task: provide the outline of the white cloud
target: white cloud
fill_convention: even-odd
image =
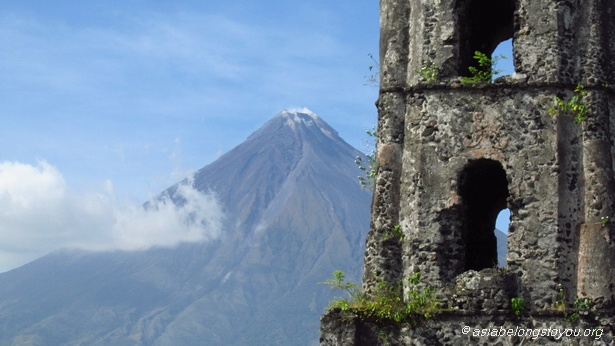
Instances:
[[[60,248],[79,248],[89,250],[142,250],[157,246],[170,247],[182,242],[200,242],[212,240],[220,236],[223,211],[214,196],[197,192],[190,183],[179,186],[177,193],[186,203],[178,207],[168,197],[151,202],[150,207],[146,208],[139,204],[118,200],[113,190],[113,184],[109,181],[104,182],[98,192],[77,194],[69,190],[61,173],[47,162],[39,161],[35,166],[17,162],[0,162],[0,271],[9,270]]]

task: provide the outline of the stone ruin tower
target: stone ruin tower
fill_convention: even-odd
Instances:
[[[521,344],[599,344],[614,344],[615,258],[615,0],[380,0],[381,20],[377,161],[371,226],[365,253],[363,291],[372,296],[378,284],[403,285],[404,300],[411,288],[406,278],[420,271],[422,284],[436,289],[442,310],[437,316],[420,322],[417,326],[358,317],[346,311],[330,310],[321,320],[321,345],[376,345]],[[462,84],[459,77],[470,76],[469,67],[476,66],[475,50],[490,56],[499,43],[512,38],[515,73],[486,83]],[[496,269],[497,252],[494,232],[496,215],[505,208],[511,210],[506,268]],[[518,333],[511,336],[474,336],[461,330],[465,326],[473,328],[543,328],[550,331],[536,338]],[[602,329],[602,336],[553,336],[553,328]],[[520,316],[513,315],[511,299],[523,300]],[[585,108],[584,120],[577,119],[580,106]],[[556,97],[564,102],[557,106]]]

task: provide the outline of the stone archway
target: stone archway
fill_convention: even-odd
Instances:
[[[463,213],[462,218],[462,236],[465,248],[464,262],[465,262],[464,270],[478,270],[497,267],[497,241],[494,233],[496,218],[500,211],[506,208],[507,199],[509,195],[506,174],[502,166],[498,161],[487,159],[477,159],[469,162],[459,174],[458,183],[458,193],[462,198]]]
[[[516,6],[516,0],[458,0],[456,8],[458,15],[458,26],[460,34],[460,41],[459,74],[463,76],[468,75],[468,67],[477,65],[473,57],[475,52],[479,51],[487,56],[491,56],[496,47],[503,41],[513,38],[514,34],[514,21]]]

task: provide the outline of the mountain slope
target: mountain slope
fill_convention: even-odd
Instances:
[[[319,317],[332,294],[329,288],[316,283],[327,280],[334,269],[343,269],[357,283],[361,267],[365,235],[368,231],[370,194],[360,189],[356,177],[360,173],[353,161],[360,153],[342,140],[332,128],[316,115],[306,112],[281,112],[238,146],[211,164],[198,171],[191,182],[198,191],[213,191],[225,208],[227,216],[224,235],[215,241],[198,244],[182,244],[173,249],[161,248],[138,252],[91,253],[76,251],[54,253],[8,273],[0,274],[0,345],[19,343],[34,345],[65,344],[164,345],[306,345],[317,341]],[[183,203],[175,185],[162,193],[178,203]]]
[[[498,266],[501,267],[506,267],[507,245],[507,234],[496,228],[494,231],[496,236],[497,246],[498,262]]]

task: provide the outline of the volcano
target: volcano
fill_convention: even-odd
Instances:
[[[169,198],[179,205],[184,201],[178,191],[181,184],[189,184],[198,191],[214,195],[224,208],[225,216],[222,235],[216,239],[198,243],[182,243],[172,248],[154,248],[143,251],[90,252],[71,250],[58,251],[9,272],[0,274],[0,344],[67,345],[310,345],[318,343],[319,317],[336,292],[318,283],[329,279],[334,270],[344,270],[350,280],[359,283],[366,235],[369,228],[371,192],[361,189],[357,179],[361,172],[353,161],[362,153],[348,144],[322,119],[308,110],[282,112],[266,123],[239,145],[187,179],[163,191],[158,198]]]

